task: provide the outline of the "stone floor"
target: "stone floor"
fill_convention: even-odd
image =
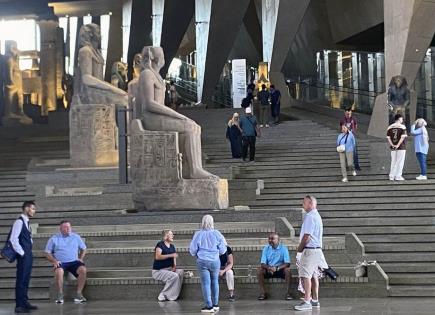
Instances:
[[[397,315],[409,315],[434,314],[435,304],[435,300],[428,298],[407,298],[351,299],[325,299],[321,300],[321,309],[302,312],[297,312],[293,311],[293,306],[298,302],[294,301],[289,302],[283,301],[267,301],[263,302],[244,300],[237,301],[233,303],[229,303],[225,301],[221,303],[221,311],[218,312],[219,315],[240,315],[249,314],[254,315],[258,314],[277,315],[301,314],[326,315],[360,315],[364,314],[377,315],[384,315],[388,314]],[[36,304],[41,308],[31,314],[57,315],[92,315],[96,314],[109,315],[115,315],[172,314],[177,315],[200,314],[198,303],[188,301],[170,302],[161,303],[157,302],[148,302],[126,301],[122,302],[114,301],[99,301],[95,302],[89,302],[85,305],[76,305],[72,303],[66,303],[62,306],[45,302]],[[0,306],[0,315],[13,314],[13,305],[2,303]]]

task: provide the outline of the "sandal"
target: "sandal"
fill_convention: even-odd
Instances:
[[[257,299],[260,300],[264,300],[268,298],[267,294],[265,293],[262,294],[261,293]]]

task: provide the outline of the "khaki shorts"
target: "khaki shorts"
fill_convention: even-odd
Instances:
[[[309,249],[305,248],[302,254],[300,261],[299,272],[299,277],[303,278],[307,278],[311,279],[315,275],[318,270],[319,266],[323,265],[322,260],[323,262],[324,257],[321,249]]]

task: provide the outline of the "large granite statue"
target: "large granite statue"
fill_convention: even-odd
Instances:
[[[142,115],[141,110],[141,106],[136,106],[135,94],[136,96],[137,94],[138,90],[138,84],[139,80],[140,72],[144,69],[142,61],[142,54],[138,53],[139,54],[135,54],[133,64],[133,78],[128,84],[128,104],[129,108],[133,110],[132,114],[132,118],[135,119],[141,119]]]
[[[409,125],[410,119],[409,113],[410,97],[410,91],[405,77],[399,75],[392,77],[389,85],[388,92],[389,119],[390,124],[394,123],[394,117],[396,114],[400,114],[404,117],[406,125]]]
[[[73,103],[72,105],[79,104],[115,104],[127,106],[127,92],[115,87],[109,83],[104,81],[104,59],[100,50],[101,40],[100,28],[97,24],[90,23],[81,27],[79,34],[79,42],[78,65],[75,74],[75,81]]]
[[[164,64],[164,55],[161,47],[144,47],[142,53],[144,70],[140,74],[137,91],[135,97],[136,105],[141,107],[142,118],[133,120],[131,130],[131,165],[134,199],[136,206],[140,209],[154,210],[173,209],[221,209],[228,207],[228,194],[227,181],[219,178],[203,169],[201,153],[201,128],[194,121],[164,105],[165,91],[165,83],[159,73]]]
[[[111,71],[111,84],[116,87],[117,87],[122,90],[126,91],[127,89],[127,80],[128,82],[127,76],[127,72],[128,68],[126,64],[122,62],[118,61],[113,63]]]
[[[24,114],[23,87],[22,71],[19,68],[19,51],[15,41],[6,41],[6,50],[3,73],[4,97],[4,115],[2,119],[3,125],[9,125],[32,124],[32,120]]]
[[[75,167],[112,166],[118,164],[117,136],[117,129],[115,121],[115,105],[127,106],[127,93],[103,80],[103,73],[104,61],[100,49],[101,36],[99,26],[93,23],[81,26],[79,34],[79,40],[80,46],[78,56],[78,67],[75,72],[74,93],[70,113],[70,147],[71,165]]]

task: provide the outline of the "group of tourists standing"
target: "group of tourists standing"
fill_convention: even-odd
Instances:
[[[194,235],[189,246],[189,253],[196,258],[196,268],[200,279],[204,305],[200,312],[207,313],[213,313],[219,311],[219,278],[225,278],[229,292],[229,301],[235,301],[234,290],[234,262],[233,251],[228,245],[225,238],[214,226],[214,221],[212,215],[205,215],[202,219],[200,229]],[[314,308],[320,308],[319,295],[319,278],[323,270],[329,268],[322,251],[323,225],[321,217],[317,209],[317,201],[314,196],[308,195],[303,198],[302,207],[305,211],[300,236],[300,240],[295,257],[300,281],[299,289],[304,295],[302,303],[294,306],[294,310],[301,311],[310,310]],[[153,270],[152,275],[154,279],[164,282],[164,288],[157,297],[160,302],[177,300],[181,293],[184,271],[177,266],[178,255],[173,244],[174,239],[172,231],[164,229],[162,240],[155,246]],[[269,298],[265,288],[265,279],[278,278],[285,280],[286,284],[285,300],[293,300],[294,296],[291,291],[291,259],[287,246],[281,243],[279,236],[275,231],[268,235],[268,244],[263,248],[257,273],[260,289],[259,301]]]
[[[348,171],[354,176],[357,175],[356,171],[360,170],[358,159],[357,146],[355,136],[357,129],[357,120],[352,114],[352,108],[345,109],[344,118],[340,122],[340,133],[337,138],[337,151],[339,155],[343,182],[348,182]],[[387,127],[386,136],[391,152],[391,162],[389,176],[390,181],[402,181],[406,179],[402,176],[406,152],[406,140],[408,136],[408,132],[404,122],[404,117],[400,114],[394,115],[394,122]],[[429,139],[428,132],[426,128],[427,124],[423,118],[418,118],[410,128],[410,135],[414,137],[414,146],[416,155],[420,168],[420,175],[415,178],[418,180],[427,180],[427,156],[429,148]]]

